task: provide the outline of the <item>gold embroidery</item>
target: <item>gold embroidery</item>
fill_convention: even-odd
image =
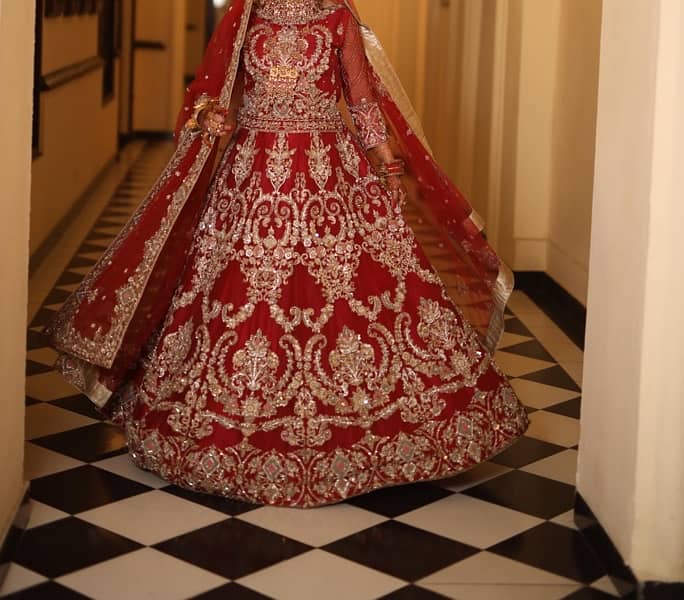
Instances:
[[[188,488],[252,502],[307,507],[331,503],[383,487],[417,480],[447,478],[463,471],[507,448],[527,427],[527,417],[504,383],[498,388],[488,392],[475,390],[471,402],[466,409],[442,420],[430,417],[410,431],[401,431],[395,435],[379,435],[369,431],[345,445],[331,450],[323,450],[313,429],[323,420],[293,421],[289,429],[298,441],[308,437],[312,443],[293,444],[293,449],[286,452],[275,450],[264,451],[245,440],[240,444],[226,447],[194,442],[184,437],[162,436],[155,430],[144,425],[144,419],[126,422],[126,431],[132,457],[139,466],[156,472],[166,479]]]
[[[241,188],[244,182],[250,175],[255,158],[259,151],[256,147],[256,131],[250,131],[244,143],[237,145],[237,153],[234,160],[233,169],[233,173],[236,187]]]
[[[279,364],[278,355],[270,349],[269,341],[260,329],[254,335],[249,338],[244,348],[236,352],[233,356],[232,363],[234,373],[231,378],[232,390],[239,396],[245,395],[240,413],[248,422],[263,414],[273,414],[275,408],[269,406],[267,410],[263,411],[263,404],[260,398],[272,394],[277,387],[276,371]]]
[[[348,135],[339,135],[337,144],[336,145],[341,161],[345,169],[354,179],[358,179],[360,176],[359,168],[361,160],[361,156]]]
[[[321,190],[325,189],[327,183],[332,174],[332,169],[330,155],[331,145],[324,145],[318,132],[311,135],[311,144],[310,149],[306,152],[308,159],[309,173],[316,184]]]
[[[345,128],[337,106],[336,93],[324,91],[317,86],[324,75],[331,72],[331,60],[333,44],[332,32],[324,25],[313,23],[298,27],[292,26],[278,26],[262,22],[254,25],[249,31],[244,50],[246,81],[243,103],[238,115],[238,122],[246,127],[263,131],[341,131]]]
[[[276,193],[290,177],[293,162],[292,158],[297,152],[296,148],[290,149],[287,143],[287,135],[279,131],[273,148],[265,151],[268,155],[267,166],[267,175],[272,184]]]
[[[257,5],[256,12],[259,17],[273,21],[280,24],[301,24],[326,15],[332,10],[329,8],[324,8],[320,0],[258,0]],[[331,9],[335,10],[336,6]]]
[[[334,375],[333,378],[339,387],[342,398],[348,397],[350,393],[350,386],[356,387],[364,384],[367,378],[374,370],[374,363],[375,355],[372,345],[361,342],[361,336],[345,326],[338,337],[336,348],[330,352],[329,361]],[[359,391],[352,398],[350,410],[367,413],[371,405],[371,401],[365,393]]]
[[[388,134],[386,125],[380,107],[377,102],[368,101],[353,106],[349,106],[349,110],[359,135],[361,142],[366,150],[372,148],[388,141]]]

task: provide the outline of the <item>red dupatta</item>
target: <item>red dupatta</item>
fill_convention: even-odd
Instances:
[[[102,408],[117,390],[139,358],[142,349],[163,320],[182,272],[210,182],[218,145],[218,141],[204,142],[200,133],[184,127],[197,103],[206,98],[218,99],[220,106],[229,107],[253,0],[234,0],[210,42],[195,79],[187,90],[176,128],[177,148],[156,184],[110,247],[59,312],[48,331],[53,344],[60,352],[57,369]],[[471,207],[432,158],[419,123],[402,87],[375,35],[362,24],[365,47],[376,95],[399,152],[406,161],[412,182],[412,197],[427,220],[440,232],[445,248],[453,258],[458,281],[456,303],[481,336],[485,346],[493,352],[503,328],[503,308],[512,288],[512,275],[485,240]],[[345,2],[355,15],[353,3]]]
[[[229,103],[238,70],[241,50],[251,12],[252,0],[234,0],[212,37],[195,79],[188,89],[178,121],[176,150],[157,182],[133,216],[59,312],[47,330],[53,345],[61,354],[56,366],[71,383],[88,395],[98,406],[103,407],[139,358],[141,350],[164,318],[183,269],[203,202],[206,197],[218,148],[218,141],[203,141],[200,132],[181,127],[191,115],[192,106],[203,96],[215,98],[226,107]]]
[[[409,180],[409,200],[441,236],[445,254],[451,257],[453,268],[450,273],[457,281],[451,296],[466,318],[479,334],[484,345],[490,352],[494,351],[503,332],[503,311],[513,288],[513,275],[484,238],[482,221],[465,198],[432,157],[421,124],[401,83],[375,34],[360,21],[353,0],[343,0],[360,24],[376,96],[395,143],[394,151],[406,161]]]

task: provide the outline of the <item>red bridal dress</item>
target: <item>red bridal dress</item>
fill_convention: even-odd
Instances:
[[[127,316],[128,336],[145,340],[135,351],[118,348],[116,359],[102,360],[117,314],[130,304],[121,300],[134,287],[130,271],[114,284],[122,245],[133,244],[140,227],[176,177],[173,199],[194,175],[186,153],[171,166],[144,207],[58,319],[54,343],[64,352],[57,366],[124,429],[135,464],[183,487],[258,503],[298,507],[323,505],[383,487],[453,476],[506,449],[527,427],[527,414],[492,357],[484,336],[450,298],[392,197],[372,170],[366,151],[388,140],[388,130],[359,27],[352,12],[343,5],[323,8],[314,0],[264,1],[255,5],[245,22],[236,75],[241,95],[237,129],[204,194],[188,196],[178,221],[187,225],[176,237],[188,239],[182,265],[159,267],[149,280],[135,313]],[[337,107],[343,96],[357,131],[350,130]],[[156,259],[160,265],[178,243],[171,235]],[[198,134],[186,134],[178,144],[203,149]],[[155,238],[152,234],[139,250],[141,267]],[[103,313],[114,315],[106,328],[99,323]],[[90,320],[99,334],[87,337]],[[467,248],[476,242],[459,240]]]

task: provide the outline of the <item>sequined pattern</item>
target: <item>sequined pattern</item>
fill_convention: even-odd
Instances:
[[[347,38],[353,38],[360,42],[358,27],[346,9],[334,8],[322,9],[312,0],[297,0],[292,4],[268,1],[256,9],[252,26],[248,33],[243,52],[244,68],[246,81],[243,105],[239,112],[239,122],[246,128],[277,132],[342,131],[346,129],[338,108],[338,101],[343,89],[363,147],[368,148],[388,140],[386,127],[379,107],[359,78],[358,51],[360,47],[350,51]],[[298,17],[283,19],[282,12]]]
[[[324,8],[321,0],[257,0],[256,5],[256,12],[261,18],[275,22],[279,24],[302,24],[312,20],[318,18],[327,13],[331,9]]]

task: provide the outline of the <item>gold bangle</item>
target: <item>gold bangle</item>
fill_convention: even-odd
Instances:
[[[186,123],[185,127],[191,131],[197,131],[203,129],[199,121],[202,113],[210,108],[212,109],[217,105],[218,100],[203,93],[196,102],[193,107],[193,114]]]
[[[400,177],[405,175],[405,162],[401,159],[394,159],[394,160],[383,163],[375,167],[375,172],[384,187],[388,188],[388,181],[390,177]]]

